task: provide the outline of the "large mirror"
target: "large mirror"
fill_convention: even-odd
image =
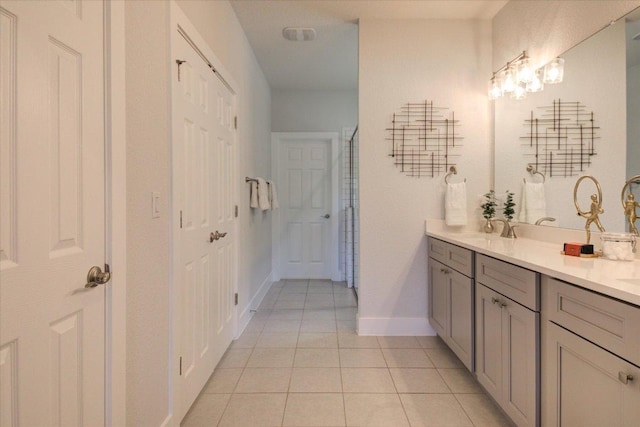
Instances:
[[[529,173],[526,167],[532,163],[544,176],[545,209],[536,211],[536,216],[554,217],[557,221],[544,224],[583,230],[586,221],[577,215],[574,203],[574,185],[580,176],[592,175],[600,182],[603,194],[601,222],[607,230],[620,232],[628,229],[620,199],[621,190],[628,178],[640,174],[640,8],[564,53],[564,82],[546,86],[542,92],[528,94],[526,99],[516,100],[506,97],[495,100],[495,167],[494,174],[496,194],[502,198],[507,190],[515,193],[517,219],[526,182],[535,183],[543,182],[543,175]],[[598,192],[591,179],[583,179],[577,195],[581,210],[589,210],[592,194]],[[640,201],[640,185],[631,185],[636,201]],[[539,198],[540,186],[531,185],[526,188],[528,196],[536,186]],[[534,222],[537,218],[527,218],[527,222]],[[560,136],[554,127],[559,124]],[[562,130],[566,123],[568,131]]]

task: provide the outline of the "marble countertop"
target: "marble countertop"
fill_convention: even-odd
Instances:
[[[570,283],[640,306],[640,260],[628,261],[614,261],[602,258],[583,258],[563,255],[560,253],[563,248],[562,244],[528,238],[506,239],[495,233],[487,234],[482,232],[450,230],[439,221],[426,220],[426,234],[485,255],[527,268]]]

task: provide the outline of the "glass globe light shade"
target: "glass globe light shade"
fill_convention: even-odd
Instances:
[[[488,96],[490,100],[494,100],[503,96],[502,90],[496,79],[494,74],[494,76],[490,79],[488,87]]]
[[[541,68],[537,70],[533,73],[532,80],[526,84],[526,91],[531,93],[538,92],[542,91],[544,89],[543,76],[543,69]]]
[[[525,57],[519,61],[517,68],[517,81],[521,83],[528,83],[532,80],[534,75],[534,71],[532,67],[530,59],[527,57]]]
[[[559,57],[553,60],[544,66],[544,77],[543,81],[547,84],[554,84],[559,83],[563,81],[564,65],[564,59]]]
[[[510,95],[512,99],[520,100],[525,98],[527,93],[525,84],[524,83],[521,83],[517,84],[511,95]]]
[[[503,93],[510,93],[514,91],[516,87],[516,74],[512,66],[508,66],[501,74],[501,87]]]

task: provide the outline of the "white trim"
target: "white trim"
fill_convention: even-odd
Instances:
[[[241,312],[239,316],[238,325],[238,331],[234,338],[235,339],[239,338],[252,318],[255,312],[262,302],[267,293],[271,288],[273,282],[271,273],[269,273],[254,296]]]
[[[105,296],[105,427],[126,425],[126,281],[127,274],[126,253],[126,106],[125,57],[125,12],[124,2],[105,2],[105,95],[107,99],[105,103],[105,140],[107,192],[106,220],[109,222],[106,235],[107,243],[106,260],[114,273],[110,282],[106,285]]]
[[[178,255],[180,248],[180,232],[179,223],[180,207],[173,202],[177,199],[177,189],[174,184],[174,161],[177,147],[173,143],[176,132],[173,121],[175,120],[173,101],[175,87],[174,83],[178,81],[174,55],[176,41],[176,37],[184,37],[191,44],[196,46],[199,52],[216,71],[216,75],[225,83],[234,96],[234,106],[236,115],[239,109],[239,101],[237,91],[238,86],[235,80],[212,51],[207,43],[180,8],[176,2],[172,0],[170,4],[169,31],[169,53],[170,79],[168,83],[170,128],[171,172],[171,195],[169,203],[171,214],[170,254],[171,264],[170,271],[170,308],[169,321],[172,329],[170,333],[169,386],[169,394],[170,416],[166,419],[165,423],[173,421],[171,417],[181,410],[181,396],[178,387],[180,380],[177,355],[181,352],[178,325],[180,318],[178,314],[181,306],[180,294],[176,290],[175,272],[181,272]],[[236,245],[233,278],[233,292],[238,292],[238,254],[239,236]],[[238,306],[235,306],[231,328],[233,336],[237,336],[238,326]],[[238,176],[239,135],[236,130],[235,139],[235,171]],[[235,206],[237,203],[237,188],[234,180],[232,191]],[[235,218],[233,233],[238,237],[238,218]],[[178,424],[185,414],[178,413]]]
[[[279,180],[279,156],[281,143],[286,139],[305,140],[325,140],[331,142],[331,164],[330,162],[332,180],[331,185],[331,248],[335,249],[332,253],[330,268],[331,280],[340,282],[339,259],[339,217],[341,204],[339,195],[340,173],[340,138],[338,132],[272,132],[271,143],[272,165],[272,180],[276,182],[276,186],[282,188],[282,184]],[[272,268],[273,280],[278,282],[281,278],[280,263],[280,239],[273,237],[272,242]],[[280,236],[280,215],[279,210],[274,210],[272,221],[272,236]]]
[[[373,318],[359,317],[358,322],[358,335],[369,336],[433,336],[437,334],[428,322],[428,318],[404,318],[400,317],[388,318]]]

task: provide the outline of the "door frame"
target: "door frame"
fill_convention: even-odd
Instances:
[[[330,163],[331,175],[331,201],[332,205],[330,214],[331,248],[335,250],[335,254],[330,257],[330,279],[334,281],[340,281],[339,260],[339,216],[340,208],[339,187],[341,159],[339,145],[339,132],[272,132],[271,137],[272,169],[272,179],[276,184],[277,188],[283,188],[279,178],[280,174],[280,151],[283,143],[293,140],[303,142],[323,140],[330,143],[331,151]],[[278,282],[281,278],[280,263],[280,230],[280,210],[273,210],[272,227],[272,262],[273,280]]]
[[[109,264],[113,273],[111,281],[105,285],[105,427],[126,425],[126,315],[127,305],[126,294],[127,290],[126,217],[127,208],[126,175],[126,94],[125,67],[125,2],[104,1],[103,5],[104,19],[103,41],[104,49],[104,87],[105,177],[105,262]]]
[[[173,101],[179,92],[180,88],[178,84],[178,69],[171,60],[170,79],[168,88],[169,94],[171,153],[171,193],[169,203],[171,215],[170,246],[170,258],[171,266],[169,291],[171,308],[169,315],[169,322],[171,326],[169,348],[170,352],[168,372],[169,380],[169,397],[170,413],[173,419],[170,421],[175,425],[180,423],[185,414],[181,412],[181,398],[179,366],[181,324],[181,305],[182,301],[176,285],[179,279],[180,265],[180,209],[174,203],[178,189],[176,183],[176,152],[177,148],[175,141],[182,133],[174,126],[175,110],[175,105]],[[170,1],[170,28],[169,41],[170,45],[169,58],[173,58],[176,47],[177,37],[183,37],[180,32],[184,33],[192,44],[196,46],[201,56],[206,59],[215,70],[216,76],[222,80],[235,97],[235,111],[237,116],[239,109],[239,97],[235,88],[239,87],[234,79],[175,1]],[[235,155],[234,176],[232,184],[232,205],[237,205],[237,183],[239,179],[238,157],[240,136],[239,129],[235,129]],[[238,293],[238,284],[239,250],[240,242],[237,238],[233,255],[235,259],[235,269],[232,273],[233,283],[232,287],[234,293]],[[238,338],[238,305],[233,308],[232,333],[234,338]],[[236,217],[231,232],[238,237],[238,218]]]

